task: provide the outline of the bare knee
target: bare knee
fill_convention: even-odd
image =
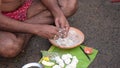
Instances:
[[[17,56],[20,51],[19,45],[15,42],[13,40],[9,40],[9,41],[5,43],[6,42],[1,43],[0,46],[1,47],[0,50],[0,55],[7,58],[12,58]]]
[[[66,10],[65,16],[68,17],[72,16],[77,10],[77,5],[75,5],[70,7],[69,6],[68,10]]]
[[[63,0],[65,1],[62,0],[64,2],[64,1],[67,3],[62,3],[62,1],[60,4],[61,8],[63,11],[65,16],[67,17],[71,16],[76,12],[78,8],[78,4],[77,0]]]

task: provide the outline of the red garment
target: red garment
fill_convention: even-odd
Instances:
[[[110,2],[120,2],[120,0],[113,0]]]
[[[23,21],[27,19],[27,11],[30,6],[31,6],[32,2],[32,0],[26,0],[25,2],[21,7],[14,11],[10,12],[2,12],[3,14],[11,18],[16,20]]]

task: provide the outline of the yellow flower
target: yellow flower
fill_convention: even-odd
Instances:
[[[43,57],[43,60],[48,61],[50,60],[49,57]]]

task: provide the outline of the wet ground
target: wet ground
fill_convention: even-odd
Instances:
[[[71,26],[75,27],[81,30],[85,35],[85,40],[83,44],[84,44],[91,47],[95,48],[99,50],[99,52],[95,60],[89,67],[90,68],[119,68],[120,66],[120,31],[120,3],[114,3],[114,4],[109,1],[111,0],[79,0],[79,8],[75,15],[74,15],[70,18],[69,19],[70,24],[71,22]],[[25,64],[31,62],[38,62],[41,57],[40,49],[41,50],[48,50],[51,44],[50,44],[48,40],[41,38],[37,36],[34,36],[27,45],[24,52],[23,51],[20,55],[13,59],[6,59],[1,57],[0,60],[0,68],[20,68]]]

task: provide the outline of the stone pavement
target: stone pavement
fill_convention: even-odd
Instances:
[[[85,35],[85,40],[83,44],[84,44],[91,47],[95,48],[99,50],[99,52],[95,60],[89,67],[90,68],[120,68],[120,33],[120,3],[114,3],[114,4],[109,1],[111,0],[79,0],[79,8],[75,15],[74,15],[70,18],[69,19],[70,24],[71,22],[71,26],[75,27],[81,30]],[[11,59],[0,58],[0,68],[20,68],[25,64],[31,62],[38,62],[41,57],[40,49],[41,50],[47,50],[50,46],[51,45],[48,40],[41,38],[37,36],[34,36],[30,41],[25,49],[25,51],[15,58]]]

